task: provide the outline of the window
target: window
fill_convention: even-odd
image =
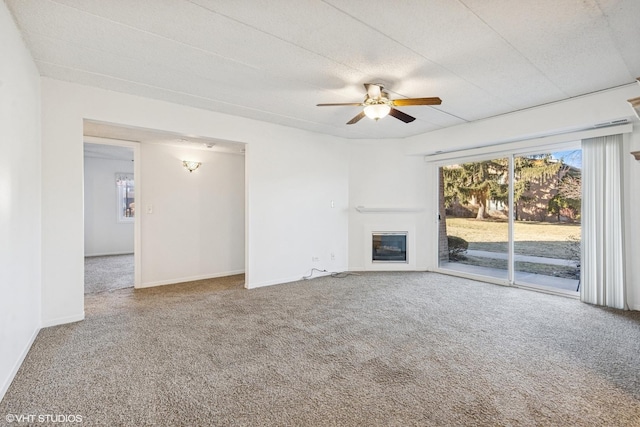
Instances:
[[[116,176],[117,198],[117,222],[133,222],[135,215],[135,202],[134,179],[134,175],[127,173],[117,173]]]
[[[494,278],[516,284],[564,293],[575,294],[580,284],[581,205],[581,173],[582,161],[580,149],[514,154],[502,158],[445,164],[440,169],[439,268]]]

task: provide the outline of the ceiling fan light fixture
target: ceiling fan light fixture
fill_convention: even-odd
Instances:
[[[365,115],[370,118],[376,121],[388,115],[391,110],[390,106],[386,104],[372,104],[365,106],[364,111]]]

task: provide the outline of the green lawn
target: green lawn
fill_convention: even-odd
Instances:
[[[514,225],[515,253],[525,255],[539,256],[564,259],[579,259],[579,244],[581,232],[581,224],[565,224],[538,222],[528,222],[517,221]],[[447,236],[459,236],[469,242],[469,249],[482,250],[497,252],[507,252],[508,231],[508,225],[506,221],[488,220],[480,220],[465,218],[447,218]]]

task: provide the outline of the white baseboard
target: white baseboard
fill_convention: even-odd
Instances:
[[[285,278],[276,279],[262,282],[254,283],[246,283],[244,288],[250,289],[281,284],[294,282],[302,280],[302,276],[298,275],[297,276]]]
[[[211,279],[216,278],[230,276],[240,274],[244,274],[246,270],[242,269],[240,270],[236,270],[217,273],[204,275],[186,277],[146,283],[141,284],[135,288],[139,289],[160,286],[183,283],[201,280]]]
[[[41,328],[36,328],[15,363],[7,378],[4,381],[0,390],[0,402],[3,399],[14,378],[27,355],[37,336]]]
[[[249,289],[253,289],[261,287],[270,286],[294,282],[304,280],[309,280],[330,275],[333,273],[339,273],[343,272],[348,271],[345,267],[341,267],[326,271],[313,271],[313,276],[306,279],[302,275],[283,278],[271,280],[255,283],[246,283],[245,288]],[[309,273],[307,272],[306,277]]]
[[[80,314],[52,319],[42,320],[42,328],[54,326],[81,321],[85,319],[85,315],[84,311]]]

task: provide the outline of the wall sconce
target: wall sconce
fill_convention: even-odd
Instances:
[[[190,173],[194,171],[200,167],[201,163],[202,162],[191,161],[183,160],[183,165]]]

